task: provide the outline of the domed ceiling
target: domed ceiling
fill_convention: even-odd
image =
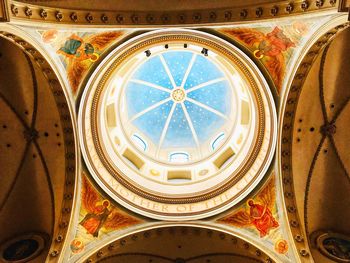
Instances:
[[[0,42],[0,119],[0,226],[0,259],[5,262],[159,262],[350,262],[348,145],[347,132],[348,125],[349,29],[347,2],[330,0],[287,1],[143,1],[115,2],[109,1],[28,1],[0,0],[0,22]]]
[[[152,32],[130,40],[122,47],[113,51],[106,59],[100,73],[95,75],[82,97],[80,116],[83,152],[92,172],[102,187],[107,187],[118,201],[139,212],[143,210],[149,215],[167,218],[176,215],[183,220],[187,217],[202,216],[215,209],[216,204],[212,205],[212,199],[221,194],[225,195],[225,201],[217,207],[228,207],[241,200],[262,177],[271,160],[275,143],[273,138],[276,131],[276,118],[272,98],[266,83],[258,69],[232,45],[208,34],[186,30],[169,30]],[[96,153],[100,156],[100,160],[91,157]],[[142,202],[148,203],[147,208],[143,207]],[[99,140],[89,139],[97,136]],[[239,181],[241,187],[236,187]],[[91,113],[92,119],[87,118]]]

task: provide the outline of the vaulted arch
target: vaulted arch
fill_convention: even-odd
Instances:
[[[35,258],[40,262],[53,259],[59,254],[66,236],[72,208],[77,165],[76,160],[76,148],[73,119],[70,109],[70,104],[62,85],[54,70],[41,52],[32,45],[32,40],[24,36],[11,27],[2,26],[0,34],[0,82],[0,120],[1,124],[0,137],[0,164],[2,171],[0,181],[2,189],[0,196],[0,220],[1,228],[0,247],[1,253],[5,260],[27,260]],[[14,252],[22,250],[19,254]]]
[[[346,135],[346,126],[349,122],[349,111],[348,104],[350,97],[348,88],[349,77],[348,72],[350,68],[349,59],[349,46],[350,32],[347,24],[341,24],[321,34],[307,52],[297,68],[284,102],[280,127],[280,165],[284,192],[285,210],[289,220],[289,224],[298,252],[306,262],[312,259],[316,262],[329,262],[329,258],[333,259],[330,246],[327,242],[334,239],[348,239],[350,214],[348,213],[350,206],[348,195],[350,190],[349,163],[349,152],[347,147],[349,140]]]

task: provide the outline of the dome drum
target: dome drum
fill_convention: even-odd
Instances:
[[[147,33],[127,41],[112,52],[99,66],[92,76],[83,95],[79,114],[81,141],[84,156],[90,171],[100,185],[104,189],[115,199],[133,210],[155,218],[168,219],[177,218],[186,219],[201,218],[222,211],[240,201],[262,178],[271,161],[275,145],[276,123],[276,114],[269,88],[261,73],[249,58],[242,52],[231,44],[209,34],[191,30],[160,30]]]

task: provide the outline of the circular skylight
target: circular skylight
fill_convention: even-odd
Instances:
[[[185,46],[156,47],[149,57],[143,53],[137,67],[131,71],[130,75],[123,83],[123,88],[120,88],[119,108],[121,123],[124,132],[134,145],[152,159],[175,164],[191,163],[205,158],[214,153],[228,138],[236,121],[236,117],[240,110],[241,104],[236,95],[242,91],[238,83],[234,84],[232,77],[225,72],[215,53],[209,52],[202,55],[200,47],[193,45]]]
[[[181,216],[181,220],[203,217],[221,211],[239,201],[248,194],[264,175],[272,158],[275,142],[273,138],[276,131],[276,117],[271,94],[261,74],[247,56],[230,44],[206,33],[188,30],[162,30],[151,32],[129,40],[114,51],[102,62],[92,77],[83,95],[79,115],[82,151],[90,172],[102,188],[120,203],[136,211],[152,217],[171,219]]]

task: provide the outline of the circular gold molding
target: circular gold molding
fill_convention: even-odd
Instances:
[[[113,198],[130,209],[150,217],[161,219],[173,219],[182,220],[195,219],[216,214],[232,206],[244,198],[256,185],[264,175],[272,159],[274,152],[276,133],[276,115],[274,103],[268,86],[262,75],[250,59],[242,52],[227,42],[206,33],[189,30],[160,30],[144,34],[128,41],[113,51],[99,66],[93,74],[88,83],[83,95],[79,111],[79,130],[83,155],[91,173],[99,185]],[[115,165],[108,154],[102,142],[100,122],[101,114],[100,108],[105,88],[113,73],[123,61],[131,57],[137,52],[147,51],[149,47],[163,43],[192,43],[214,51],[221,55],[237,68],[249,85],[254,98],[256,120],[254,141],[243,161],[236,170],[230,172],[226,179],[219,182],[209,189],[189,195],[169,195],[148,190],[134,181],[131,181],[118,165],[122,166],[121,162]]]

